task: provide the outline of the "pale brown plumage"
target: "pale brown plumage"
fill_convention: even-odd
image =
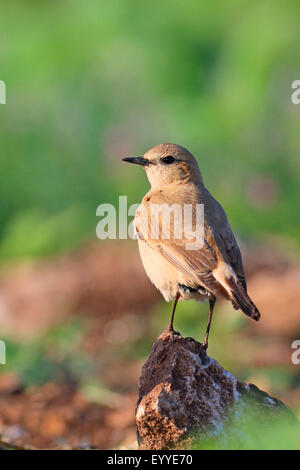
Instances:
[[[230,226],[224,210],[204,186],[201,174],[197,163],[193,156],[183,147],[173,144],[161,144],[151,149],[142,157],[128,158],[124,160],[144,166],[152,188],[143,199],[142,203],[136,213],[135,222],[141,257],[146,271],[150,279],[161,292],[167,301],[175,298],[175,305],[179,297],[185,300],[192,298],[199,301],[210,299],[210,321],[212,315],[214,300],[217,296],[229,299],[236,309],[240,309],[247,315],[258,321],[260,314],[248,295],[240,250]],[[165,204],[169,205],[178,204],[182,207],[186,204],[191,204],[194,215],[196,204],[204,204],[204,242],[202,248],[195,250],[187,250],[186,245],[188,241],[183,234],[182,239],[176,239],[171,224],[170,239],[164,239],[161,235],[161,219],[154,220],[150,212],[151,206]],[[150,223],[156,225],[156,232],[154,238],[150,228]],[[207,343],[210,322],[209,322],[206,338]]]

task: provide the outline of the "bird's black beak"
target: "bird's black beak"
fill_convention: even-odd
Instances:
[[[122,161],[123,161],[136,164],[143,166],[148,166],[150,164],[149,160],[145,159],[144,157],[138,156],[136,157],[127,157],[122,159]]]

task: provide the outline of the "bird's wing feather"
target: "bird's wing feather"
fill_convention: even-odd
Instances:
[[[206,197],[206,203],[208,210],[208,216],[213,213],[214,220],[214,224],[210,224],[214,226],[214,237],[224,260],[230,264],[234,270],[246,292],[247,292],[247,288],[242,258],[238,244],[231,228],[225,212],[223,208],[211,195],[207,190]]]
[[[231,265],[235,271],[242,285],[246,292],[247,292],[247,287],[244,270],[241,253],[239,247],[233,234],[229,226],[230,232],[225,242],[226,248],[226,253],[227,251],[229,261]]]
[[[158,250],[164,258],[186,276],[192,283],[200,285],[204,287],[215,294],[219,288],[216,280],[211,273],[217,266],[218,262],[214,250],[207,239],[212,235],[208,230],[204,238],[202,247],[198,249],[187,249],[187,244],[191,243],[190,239],[185,237],[184,232],[181,239],[176,239],[174,235],[174,227],[170,224],[170,239],[163,239],[160,234],[161,220],[153,222],[153,217],[150,213],[150,204],[144,206],[144,213],[141,209],[136,218],[136,228],[137,236],[155,250]],[[155,238],[151,232],[151,229],[154,226]],[[152,227],[150,221],[152,219]]]

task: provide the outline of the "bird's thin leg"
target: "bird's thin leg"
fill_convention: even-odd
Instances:
[[[168,331],[173,332],[174,332],[173,324],[175,312],[177,303],[179,299],[180,295],[177,291],[177,293],[175,297],[172,313],[170,321],[168,328]]]
[[[213,297],[209,299],[209,314],[208,321],[205,338],[204,341],[203,346],[205,350],[208,348],[208,340],[211,323],[213,312],[216,300],[216,297]]]

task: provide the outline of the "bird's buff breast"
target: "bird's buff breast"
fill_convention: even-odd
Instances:
[[[139,239],[138,242],[139,250],[142,262],[147,275],[151,281],[155,286],[162,294],[166,301],[169,301],[175,298],[176,293],[177,289],[177,284],[174,278],[173,269],[171,265],[164,260],[160,254],[147,245],[145,241]]]
[[[160,253],[152,249],[145,241],[138,239],[138,242],[141,259],[146,273],[151,281],[161,293],[167,302],[174,299],[179,289],[178,290],[179,285],[189,285],[188,281],[180,272],[164,259]],[[180,289],[180,300],[186,300],[193,299],[199,302],[203,302],[207,300],[207,296],[204,296],[197,292],[193,292],[186,289]]]

